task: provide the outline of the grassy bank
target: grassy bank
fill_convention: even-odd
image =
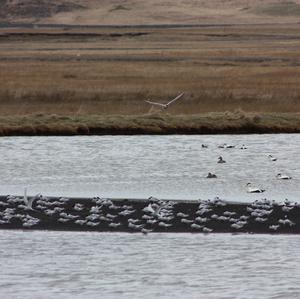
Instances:
[[[166,101],[180,92],[186,91],[184,99],[173,106],[168,112],[173,115],[233,111],[237,108],[247,112],[268,113],[300,112],[300,42],[299,25],[242,26],[202,28],[180,28],[166,29],[162,28],[134,29],[119,28],[84,30],[54,30],[38,29],[25,31],[31,34],[27,36],[22,29],[10,30],[0,30],[0,115],[23,115],[35,113],[44,113],[66,115],[90,114],[107,115],[141,115],[149,112],[149,105],[143,101],[149,98],[160,101]]]
[[[47,135],[111,135],[160,134],[225,134],[260,133],[300,133],[300,114],[279,114],[271,113],[259,114],[245,113],[241,111],[237,111],[232,113],[213,113],[198,115],[177,115],[177,116],[165,114],[126,116],[101,116],[97,115],[83,116],[66,116],[37,114],[15,117],[0,117],[0,136],[24,136]]]
[[[36,135],[113,134],[224,133],[289,132],[299,132],[300,94],[300,43],[299,24],[279,25],[241,25],[229,26],[170,28],[111,28],[77,29],[0,29],[0,135]],[[143,101],[149,99],[165,102],[184,90],[184,98],[171,106],[167,113],[149,114],[151,106]]]

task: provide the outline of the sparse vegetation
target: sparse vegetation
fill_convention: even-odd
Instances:
[[[16,29],[3,29],[0,33],[0,105],[1,129],[4,135],[20,132],[24,129],[25,134],[82,133],[130,133],[203,132],[207,133],[220,132],[264,132],[299,131],[300,95],[300,55],[298,49],[300,45],[299,25],[260,26],[259,32],[256,26],[244,26],[197,28],[143,28],[143,36],[139,28],[72,29],[64,37],[62,29],[27,29],[26,31],[37,36],[18,35],[15,39]],[[184,99],[169,108],[166,114],[148,115],[150,107],[144,100],[149,98],[164,102],[182,91],[186,92]],[[59,33],[59,44],[56,39],[55,32]],[[51,30],[51,37],[46,35]]]
[[[270,113],[259,114],[235,112],[233,113],[212,113],[197,115],[180,115],[175,116],[167,114],[116,116],[83,115],[77,116],[66,116],[37,114],[14,117],[0,117],[0,136],[21,135],[19,136],[50,135],[64,135],[115,134],[129,135],[136,134],[207,134],[216,133],[220,134],[251,133],[300,133],[300,114],[284,114]]]
[[[261,6],[254,8],[254,12],[258,14],[264,14],[274,16],[300,16],[300,4],[295,3],[294,1],[286,1],[282,3],[274,3],[270,5]]]

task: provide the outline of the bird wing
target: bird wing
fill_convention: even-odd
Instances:
[[[166,106],[168,106],[172,103],[181,98],[184,94],[185,93],[182,93],[180,94],[166,104]]]
[[[167,106],[166,105],[161,103],[154,102],[147,100],[144,101],[146,102],[153,105],[157,105],[163,107]]]

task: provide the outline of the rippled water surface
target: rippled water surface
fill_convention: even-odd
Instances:
[[[186,234],[150,234],[146,236],[140,234],[98,233],[0,231],[0,263],[0,293],[2,298],[172,298],[296,298],[300,298],[300,288],[299,284],[300,274],[300,256],[299,252],[300,238],[296,236],[234,235],[216,234],[212,235]]]
[[[245,185],[250,182],[267,190],[263,196],[271,199],[282,200],[286,198],[293,200],[298,200],[300,196],[300,134],[290,135],[262,135],[182,136],[118,136],[54,137],[13,137],[0,139],[0,194],[22,194],[26,185],[30,194],[42,193],[46,195],[128,197],[143,198],[153,196],[164,198],[184,199],[211,198],[216,196],[231,200],[250,200],[263,197],[259,195],[247,194]],[[289,181],[280,181],[275,177],[278,172],[290,175],[294,178]],[[224,143],[235,145],[236,149],[219,149],[217,146]],[[210,180],[205,178],[208,172],[216,173],[219,178]],[[217,159],[220,154],[228,163],[218,164]],[[279,159],[272,163],[268,158],[269,153]],[[208,144],[208,149],[201,149],[201,143]],[[248,148],[244,150],[238,149],[244,144]]]
[[[2,231],[0,235],[0,298],[173,298],[296,298],[300,298],[300,236],[241,235],[219,234],[206,235],[198,234],[124,234],[35,231]],[[22,194],[25,185],[31,195],[40,192],[45,195],[128,197],[146,198],[150,195],[163,198],[185,199],[210,198],[217,196],[225,199],[249,201],[263,196],[246,193],[245,186],[248,181],[266,189],[264,197],[277,200],[289,199],[298,201],[300,193],[300,161],[299,157],[300,135],[248,135],[224,136],[117,136],[0,138],[0,194]],[[279,181],[275,177],[278,171],[293,177],[291,181]],[[226,143],[236,145],[236,149],[219,149],[218,144]],[[219,178],[210,180],[205,178],[208,172],[215,172]],[[216,162],[220,154],[228,162],[221,165]],[[269,153],[278,158],[277,162],[271,162],[268,158]],[[208,149],[201,149],[201,143],[208,144]],[[246,146],[245,150],[239,149],[242,144]]]

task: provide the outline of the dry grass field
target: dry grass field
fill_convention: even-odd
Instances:
[[[46,23],[49,24],[84,24],[99,25],[108,24],[112,25],[171,24],[228,24],[237,23],[241,24],[266,23],[290,23],[299,21],[300,11],[300,0],[190,0],[153,0],[149,1],[145,0],[45,0],[0,0],[0,22]]]
[[[207,126],[228,132],[227,119],[240,119],[250,132],[267,130],[271,132],[272,122],[276,131],[300,131],[299,117],[300,109],[300,23],[293,24],[246,25],[167,27],[156,26],[80,28],[0,28],[0,127],[3,132],[14,132],[14,126],[20,128],[25,121],[27,128],[49,123],[54,127],[53,121],[67,128],[67,123],[76,131],[80,123],[94,129],[89,131],[96,132],[95,123],[102,131],[105,117],[110,129],[122,128],[123,132],[126,128],[124,121],[128,122],[127,130],[131,127],[136,128],[138,123],[132,122],[132,118],[148,120],[152,132],[162,132],[161,126],[167,131],[168,123],[181,132],[186,122],[186,132],[205,131]],[[166,101],[182,91],[186,92],[184,98],[164,112],[155,115],[153,123],[152,115],[148,115],[150,108],[145,99]],[[57,121],[61,117],[66,117],[64,122]],[[235,122],[235,126],[241,126],[241,122]],[[221,115],[225,121],[221,125]],[[6,124],[10,128],[4,131]]]

